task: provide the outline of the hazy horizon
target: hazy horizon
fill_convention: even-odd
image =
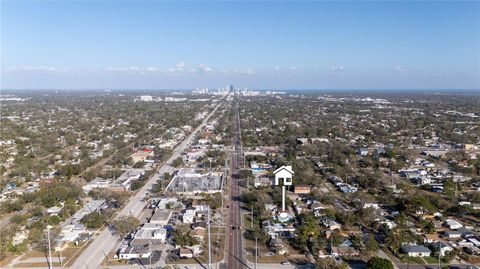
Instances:
[[[309,89],[315,88],[328,89],[480,89],[480,2],[247,2],[149,2],[117,1],[108,2],[48,1],[2,1],[1,32],[1,89],[18,89],[33,88],[56,89],[62,88],[77,89],[102,88],[154,89],[161,88],[173,89],[216,88],[230,84],[240,88],[282,89],[286,88]]]

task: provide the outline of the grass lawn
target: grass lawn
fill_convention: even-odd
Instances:
[[[288,255],[281,255],[267,256],[263,255],[267,252],[270,252],[266,246],[260,246],[259,244],[258,251],[258,263],[278,263],[286,261],[302,263],[301,262],[309,261],[305,256],[301,254],[295,249],[289,246],[287,242],[285,242],[286,246],[288,249]],[[251,262],[255,262],[255,241],[251,240],[244,239],[245,246],[244,246],[247,251],[246,258]]]
[[[2,268],[6,266],[10,263],[10,261],[17,257],[19,255],[10,254],[12,253],[8,253],[6,254],[2,254],[6,256],[4,258],[0,260],[0,268]]]
[[[424,260],[429,264],[437,264],[438,262],[438,257],[434,257],[431,256],[427,257],[423,257]]]
[[[425,264],[424,260],[420,257],[409,257],[405,256],[405,257],[400,258],[401,261],[406,264]]]
[[[89,241],[88,243],[84,243],[77,246],[73,244],[69,244],[62,252],[52,252],[52,257],[53,265],[59,267],[61,266],[60,261],[60,254],[63,259],[63,266],[70,266],[81,253],[85,247],[91,243]],[[15,267],[48,267],[47,259],[45,253],[37,251],[29,251],[20,258],[18,263],[13,266]],[[39,262],[29,262],[29,258],[45,258],[45,261]]]

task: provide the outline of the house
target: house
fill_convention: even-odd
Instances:
[[[190,235],[194,238],[198,240],[199,242],[203,242],[206,232],[206,230],[202,227],[197,227],[197,228],[190,231]]]
[[[470,238],[475,236],[475,233],[471,231],[471,230],[464,227],[458,229],[456,230],[462,233],[461,237],[462,236],[464,238]]]
[[[173,211],[169,209],[157,209],[153,215],[150,220],[150,224],[151,223],[163,225],[167,225],[172,215]]]
[[[364,203],[363,208],[369,208],[378,209],[380,208],[380,204],[376,203]]]
[[[475,245],[471,242],[466,240],[461,240],[457,242],[456,241],[456,245],[459,247],[470,247]]]
[[[358,191],[358,188],[350,185],[348,184],[343,183],[338,185],[337,185],[339,189],[342,193],[354,193]]]
[[[430,156],[434,158],[438,159],[445,156],[448,151],[446,150],[425,150],[421,152],[421,153],[426,156]]]
[[[381,220],[380,219],[379,224],[384,224],[390,229],[392,229],[396,227],[397,225],[394,221],[387,219],[383,219],[385,220]]]
[[[21,231],[17,232],[14,236],[12,240],[12,245],[15,246],[20,244],[24,242],[28,237],[28,233],[23,228]]]
[[[308,144],[309,142],[308,143],[308,138],[297,138],[297,144],[304,145]]]
[[[474,238],[468,238],[467,240],[473,244],[474,246],[479,247],[480,247],[480,241]]]
[[[458,229],[463,227],[464,226],[460,223],[452,219],[448,219],[442,224],[445,226],[449,228],[450,229]]]
[[[180,248],[179,253],[179,257],[182,258],[193,258],[194,256],[192,250],[191,250],[187,248]]]
[[[415,178],[413,181],[418,185],[426,185],[431,183],[431,178],[427,176],[422,176]]]
[[[264,177],[254,178],[254,185],[256,188],[261,187],[267,187],[272,185],[272,180],[270,178]]]
[[[50,215],[54,215],[55,216],[59,214],[60,214],[60,213],[62,209],[63,208],[56,206],[52,206],[54,207],[51,207],[47,209],[47,213]]]
[[[464,144],[463,147],[465,150],[470,150],[474,149],[475,145],[473,144]]]
[[[87,193],[94,189],[99,188],[108,188],[111,182],[111,180],[102,178],[100,177],[96,177],[91,181],[84,185],[82,188],[85,193]]]
[[[118,256],[121,259],[129,259],[144,258],[148,258],[152,255],[152,251],[150,247],[140,246],[125,246],[120,249]]]
[[[369,152],[368,148],[360,148],[357,150],[357,154],[359,154],[361,156],[367,156]]]
[[[294,173],[292,170],[292,166],[282,166],[274,171],[273,173],[275,174],[275,185],[279,185],[279,182],[282,181],[283,183],[282,185],[288,186],[292,185],[292,177]]]
[[[262,227],[264,230],[271,238],[275,238],[281,235],[281,234],[292,233],[296,230],[295,229],[292,225],[287,225],[279,223],[276,223],[272,224],[271,220],[267,220],[262,222]]]
[[[137,246],[142,246],[151,243],[155,245],[156,244],[164,243],[166,241],[167,235],[167,230],[160,225],[161,224],[146,223],[144,226],[135,233],[134,238],[131,242],[130,245]]]
[[[332,255],[335,256],[347,257],[358,256],[359,254],[359,253],[355,248],[346,246],[341,246],[339,247],[332,247],[331,250]]]
[[[420,245],[406,245],[401,247],[402,251],[410,257],[423,257],[430,256],[431,254],[431,250],[424,246]]]
[[[307,185],[298,185],[294,186],[294,193],[297,194],[309,194],[311,191],[311,187]]]
[[[341,229],[341,225],[333,220],[326,220],[321,223],[325,226],[325,227],[331,231],[335,230],[339,230]]]
[[[435,233],[436,234],[425,234],[424,237],[424,242],[427,243],[431,243],[438,242],[440,239],[439,235]]]
[[[471,255],[480,255],[480,248],[473,246],[471,247],[467,247],[464,249],[466,253],[470,254]]]
[[[194,210],[186,210],[186,211],[182,216],[183,223],[193,223],[196,213]]]
[[[276,254],[281,255],[285,255],[288,251],[288,250],[283,242],[280,238],[271,238],[269,242],[270,247]]]
[[[416,170],[414,171],[402,171],[401,174],[402,175],[409,179],[413,181],[414,180],[420,177],[420,174]]]
[[[440,252],[442,256],[445,256],[446,252],[452,251],[454,249],[451,246],[441,241],[440,241],[433,244],[432,243],[432,247],[435,251],[436,250],[440,249]]]
[[[450,239],[461,238],[462,234],[462,232],[454,230],[447,230],[449,231],[445,231],[444,234],[445,237]]]
[[[309,207],[311,207],[309,208],[315,211],[317,211],[327,208],[324,205],[319,202],[315,201],[312,203],[311,203]]]

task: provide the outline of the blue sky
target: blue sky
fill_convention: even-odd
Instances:
[[[218,87],[229,84],[241,87],[279,89],[286,88],[311,89],[480,89],[480,2],[395,2],[391,1],[377,2],[200,2],[118,1],[1,1],[1,89],[61,89],[119,88],[153,89]]]

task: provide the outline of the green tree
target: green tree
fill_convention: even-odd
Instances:
[[[97,229],[99,228],[105,223],[106,219],[104,215],[98,212],[93,212],[84,216],[81,220],[81,221],[87,228],[92,229]]]
[[[114,221],[112,224],[115,230],[122,236],[124,236],[136,230],[140,224],[140,222],[137,218],[130,216],[126,216]]]
[[[369,259],[367,263],[367,269],[394,269],[394,267],[391,261],[390,260],[378,257],[373,257]]]
[[[186,246],[192,246],[198,244],[198,241],[189,234],[190,228],[186,225],[177,225],[173,233],[173,240],[177,246],[178,245],[179,245],[183,247]]]
[[[378,250],[378,244],[376,240],[375,239],[373,234],[370,234],[367,241],[366,242],[366,249],[369,251],[374,252]]]
[[[176,168],[180,167],[183,163],[183,159],[180,157],[177,158],[172,161],[172,166],[174,166]]]
[[[456,184],[452,179],[448,179],[444,184],[444,192],[447,196],[452,197],[454,196],[455,192]]]
[[[145,162],[143,161],[138,161],[140,162],[136,162],[133,166],[133,168],[143,168],[145,164]]]

